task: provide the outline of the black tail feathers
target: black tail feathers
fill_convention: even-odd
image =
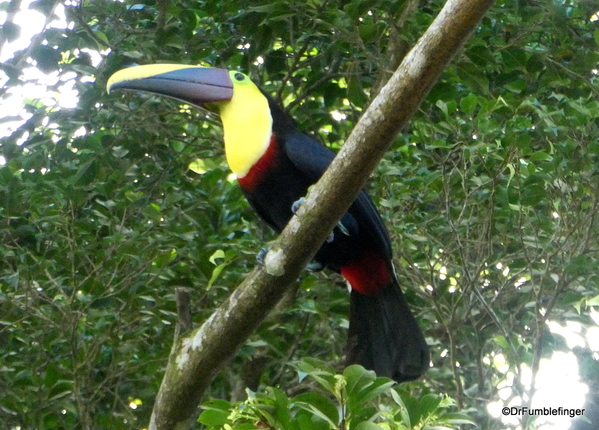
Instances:
[[[376,372],[380,376],[387,376],[399,382],[414,380],[423,375],[429,367],[430,359],[429,349],[419,326],[408,305],[398,283],[394,282],[382,290],[380,294],[367,296],[352,290],[351,297],[350,322],[347,351],[347,357],[348,363],[356,363]]]

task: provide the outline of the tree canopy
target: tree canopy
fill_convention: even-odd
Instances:
[[[0,414],[4,428],[144,428],[148,422],[178,322],[175,289],[189,291],[193,323],[202,324],[256,264],[255,255],[273,236],[250,209],[225,164],[219,121],[203,112],[146,94],[105,94],[105,82],[113,72],[128,65],[161,62],[200,64],[243,70],[286,107],[302,129],[335,150],[342,146],[359,116],[445,3],[437,0],[237,1],[68,2],[41,0],[28,5],[46,17],[44,29],[24,48],[0,65],[1,100],[12,103],[20,88],[39,82],[33,68],[51,77],[46,93],[25,100],[4,118],[0,148]],[[423,380],[404,385],[381,401],[402,425],[401,410],[411,411],[411,425],[426,425],[426,411],[467,411],[481,429],[498,429],[532,424],[532,416],[502,417],[488,405],[529,405],[542,396],[541,363],[556,353],[570,354],[573,346],[555,327],[571,325],[581,334],[575,350],[581,376],[590,389],[586,402],[598,402],[599,384],[596,369],[598,344],[588,344],[586,333],[597,335],[599,231],[596,215],[599,204],[599,8],[591,1],[543,0],[537,1],[498,1],[396,140],[367,185],[392,234],[397,272],[432,349],[432,367]],[[334,423],[329,397],[335,398],[335,372],[355,382],[361,371],[342,367],[349,301],[343,280],[332,273],[307,274],[211,383],[202,425],[215,426],[250,386],[250,400],[274,408],[279,404],[295,418],[315,405]],[[19,36],[19,0],[1,4],[6,16],[0,37],[0,50]],[[298,375],[311,375],[329,395],[304,394],[309,378],[298,382]],[[78,100],[74,107],[63,102],[67,88],[76,89]],[[387,388],[380,380],[364,398],[371,400]],[[459,419],[448,414],[444,425],[459,425]]]

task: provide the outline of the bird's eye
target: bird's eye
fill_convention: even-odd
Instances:
[[[245,77],[242,73],[236,73],[235,76],[234,76],[237,81],[242,81],[246,78]]]

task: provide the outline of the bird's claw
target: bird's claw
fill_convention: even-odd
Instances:
[[[304,199],[306,198],[302,197],[300,198],[292,204],[291,209],[292,213],[294,213],[295,214],[301,205],[306,200]]]
[[[315,260],[311,260],[306,267],[308,271],[314,272],[323,270],[324,268],[324,266],[319,262]]]
[[[345,227],[341,221],[337,224],[337,226],[342,233],[347,236],[350,236],[349,230]]]
[[[300,206],[304,203],[306,199],[303,197],[301,197],[292,204],[291,209],[292,213],[296,214]],[[341,221],[336,226],[341,232],[341,233],[347,236],[350,236],[349,230],[345,227]],[[326,240],[326,243],[332,243],[334,240],[334,231],[332,231],[329,235]]]
[[[342,222],[339,222],[336,227],[337,228],[341,231],[341,233],[347,236],[350,236],[349,230],[344,226]],[[334,240],[334,229],[329,235],[326,241],[326,243],[332,243]]]
[[[259,252],[256,257],[256,259],[259,265],[264,266],[265,262],[265,258],[270,248],[262,248]]]

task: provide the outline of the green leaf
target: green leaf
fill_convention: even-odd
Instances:
[[[401,418],[401,423],[407,428],[412,428],[412,422],[410,414],[408,408],[401,395],[396,388],[390,390],[393,399],[396,404],[400,406],[399,411],[399,415]]]
[[[297,426],[297,430],[330,430],[331,428],[327,421],[323,420],[315,419],[314,415],[310,412],[302,411],[298,411],[294,418],[293,423]],[[295,426],[292,430],[296,430]]]
[[[520,203],[526,206],[533,206],[538,204],[548,195],[543,185],[539,184],[530,184],[532,185],[525,186],[522,192]]]
[[[144,197],[144,193],[142,191],[138,191],[129,190],[125,191],[125,197],[126,197],[128,201],[133,202],[137,201],[142,198]]]
[[[356,77],[352,76],[349,80],[348,85],[348,98],[350,102],[357,106],[363,106],[367,103],[367,98],[361,85],[361,81]]]
[[[536,151],[531,155],[530,160],[531,162],[542,161],[552,161],[553,157],[549,154],[543,151]]]
[[[96,177],[98,166],[95,160],[92,160],[82,165],[78,171],[74,178],[74,183],[78,186],[87,185],[91,183]]]
[[[347,383],[346,389],[349,396],[358,395],[362,389],[369,386],[373,383],[376,378],[376,374],[372,371],[367,370],[363,367],[359,365],[351,365],[345,369],[343,375],[346,379]]]
[[[393,380],[383,377],[377,377],[373,371],[369,371],[358,365],[352,365],[345,369],[344,376],[347,382],[346,388],[347,396],[347,401],[353,409],[361,406],[388,391],[392,386],[396,384]]]
[[[102,31],[97,30],[95,31],[94,32],[95,37],[96,36],[106,44],[104,46],[100,46],[101,48],[105,48],[105,46],[109,46],[110,43],[109,42],[108,38],[104,32]]]
[[[222,272],[228,265],[230,263],[223,263],[219,265],[218,265],[213,269],[212,274],[206,287],[207,290],[211,289],[211,288],[217,280]]]
[[[449,113],[447,105],[443,100],[437,100],[435,104],[443,113],[446,116],[444,117],[448,117],[449,115]]]
[[[564,272],[569,275],[580,276],[585,273],[588,267],[593,264],[593,260],[589,257],[591,256],[585,254],[581,254],[573,257],[564,268]]]
[[[469,115],[473,113],[476,108],[478,103],[478,99],[476,95],[472,93],[469,94],[469,95],[465,97],[460,100],[460,109],[465,113]]]
[[[187,9],[183,9],[179,15],[179,19],[182,25],[186,30],[191,31],[195,29],[197,25],[198,21],[197,16],[192,10]]]
[[[207,159],[197,159],[188,164],[188,169],[191,170],[195,173],[200,174],[204,174],[217,168],[216,164],[213,160]]]
[[[445,426],[433,425],[431,426],[427,425],[423,427],[423,430],[455,430],[453,429]]]
[[[252,6],[248,8],[248,11],[252,12],[265,13],[271,13],[273,12],[282,10],[281,7],[281,3],[275,2],[268,3],[270,4],[259,6]]]
[[[157,205],[150,203],[152,204],[146,205],[143,209],[143,213],[148,219],[157,224],[161,222],[162,218],[159,208]]]
[[[198,422],[205,425],[215,427],[219,427],[223,426],[229,422],[228,415],[229,417],[229,411],[216,410],[212,409],[210,410],[206,410],[201,413],[198,419]]]
[[[209,257],[209,261],[213,264],[216,265],[217,263],[216,259],[224,259],[225,257],[225,253],[222,249],[218,249]]]
[[[164,252],[161,253],[153,262],[153,266],[157,268],[162,268],[164,267],[170,263],[175,259],[177,255],[177,251],[176,249],[172,249],[172,250]]]
[[[363,421],[365,422],[361,422],[356,425],[355,430],[384,430],[384,428],[379,425],[376,424],[368,421]]]
[[[178,141],[171,141],[170,146],[177,152],[181,152],[186,148],[186,144],[184,142]],[[190,169],[191,171],[191,168]]]
[[[585,302],[587,306],[592,306],[594,307],[599,306],[599,295],[598,295],[586,300]]]
[[[306,358],[294,364],[300,371],[314,379],[326,390],[331,393],[336,393],[336,380],[333,369],[330,366],[323,362],[315,359]],[[303,376],[299,379],[302,380]]]
[[[502,348],[504,349],[508,349],[509,346],[507,341],[505,337],[502,335],[500,335],[493,338],[493,341]]]
[[[470,424],[471,425],[477,426],[477,423],[469,416],[465,414],[452,412],[453,413],[445,413],[439,416],[439,421],[454,425]]]
[[[420,401],[421,409],[421,414],[424,416],[434,414],[442,400],[442,396],[434,394],[427,394],[422,397]]]
[[[295,406],[308,411],[329,423],[334,429],[339,425],[339,413],[336,405],[328,398],[317,393],[305,393],[294,397],[292,401]]]

